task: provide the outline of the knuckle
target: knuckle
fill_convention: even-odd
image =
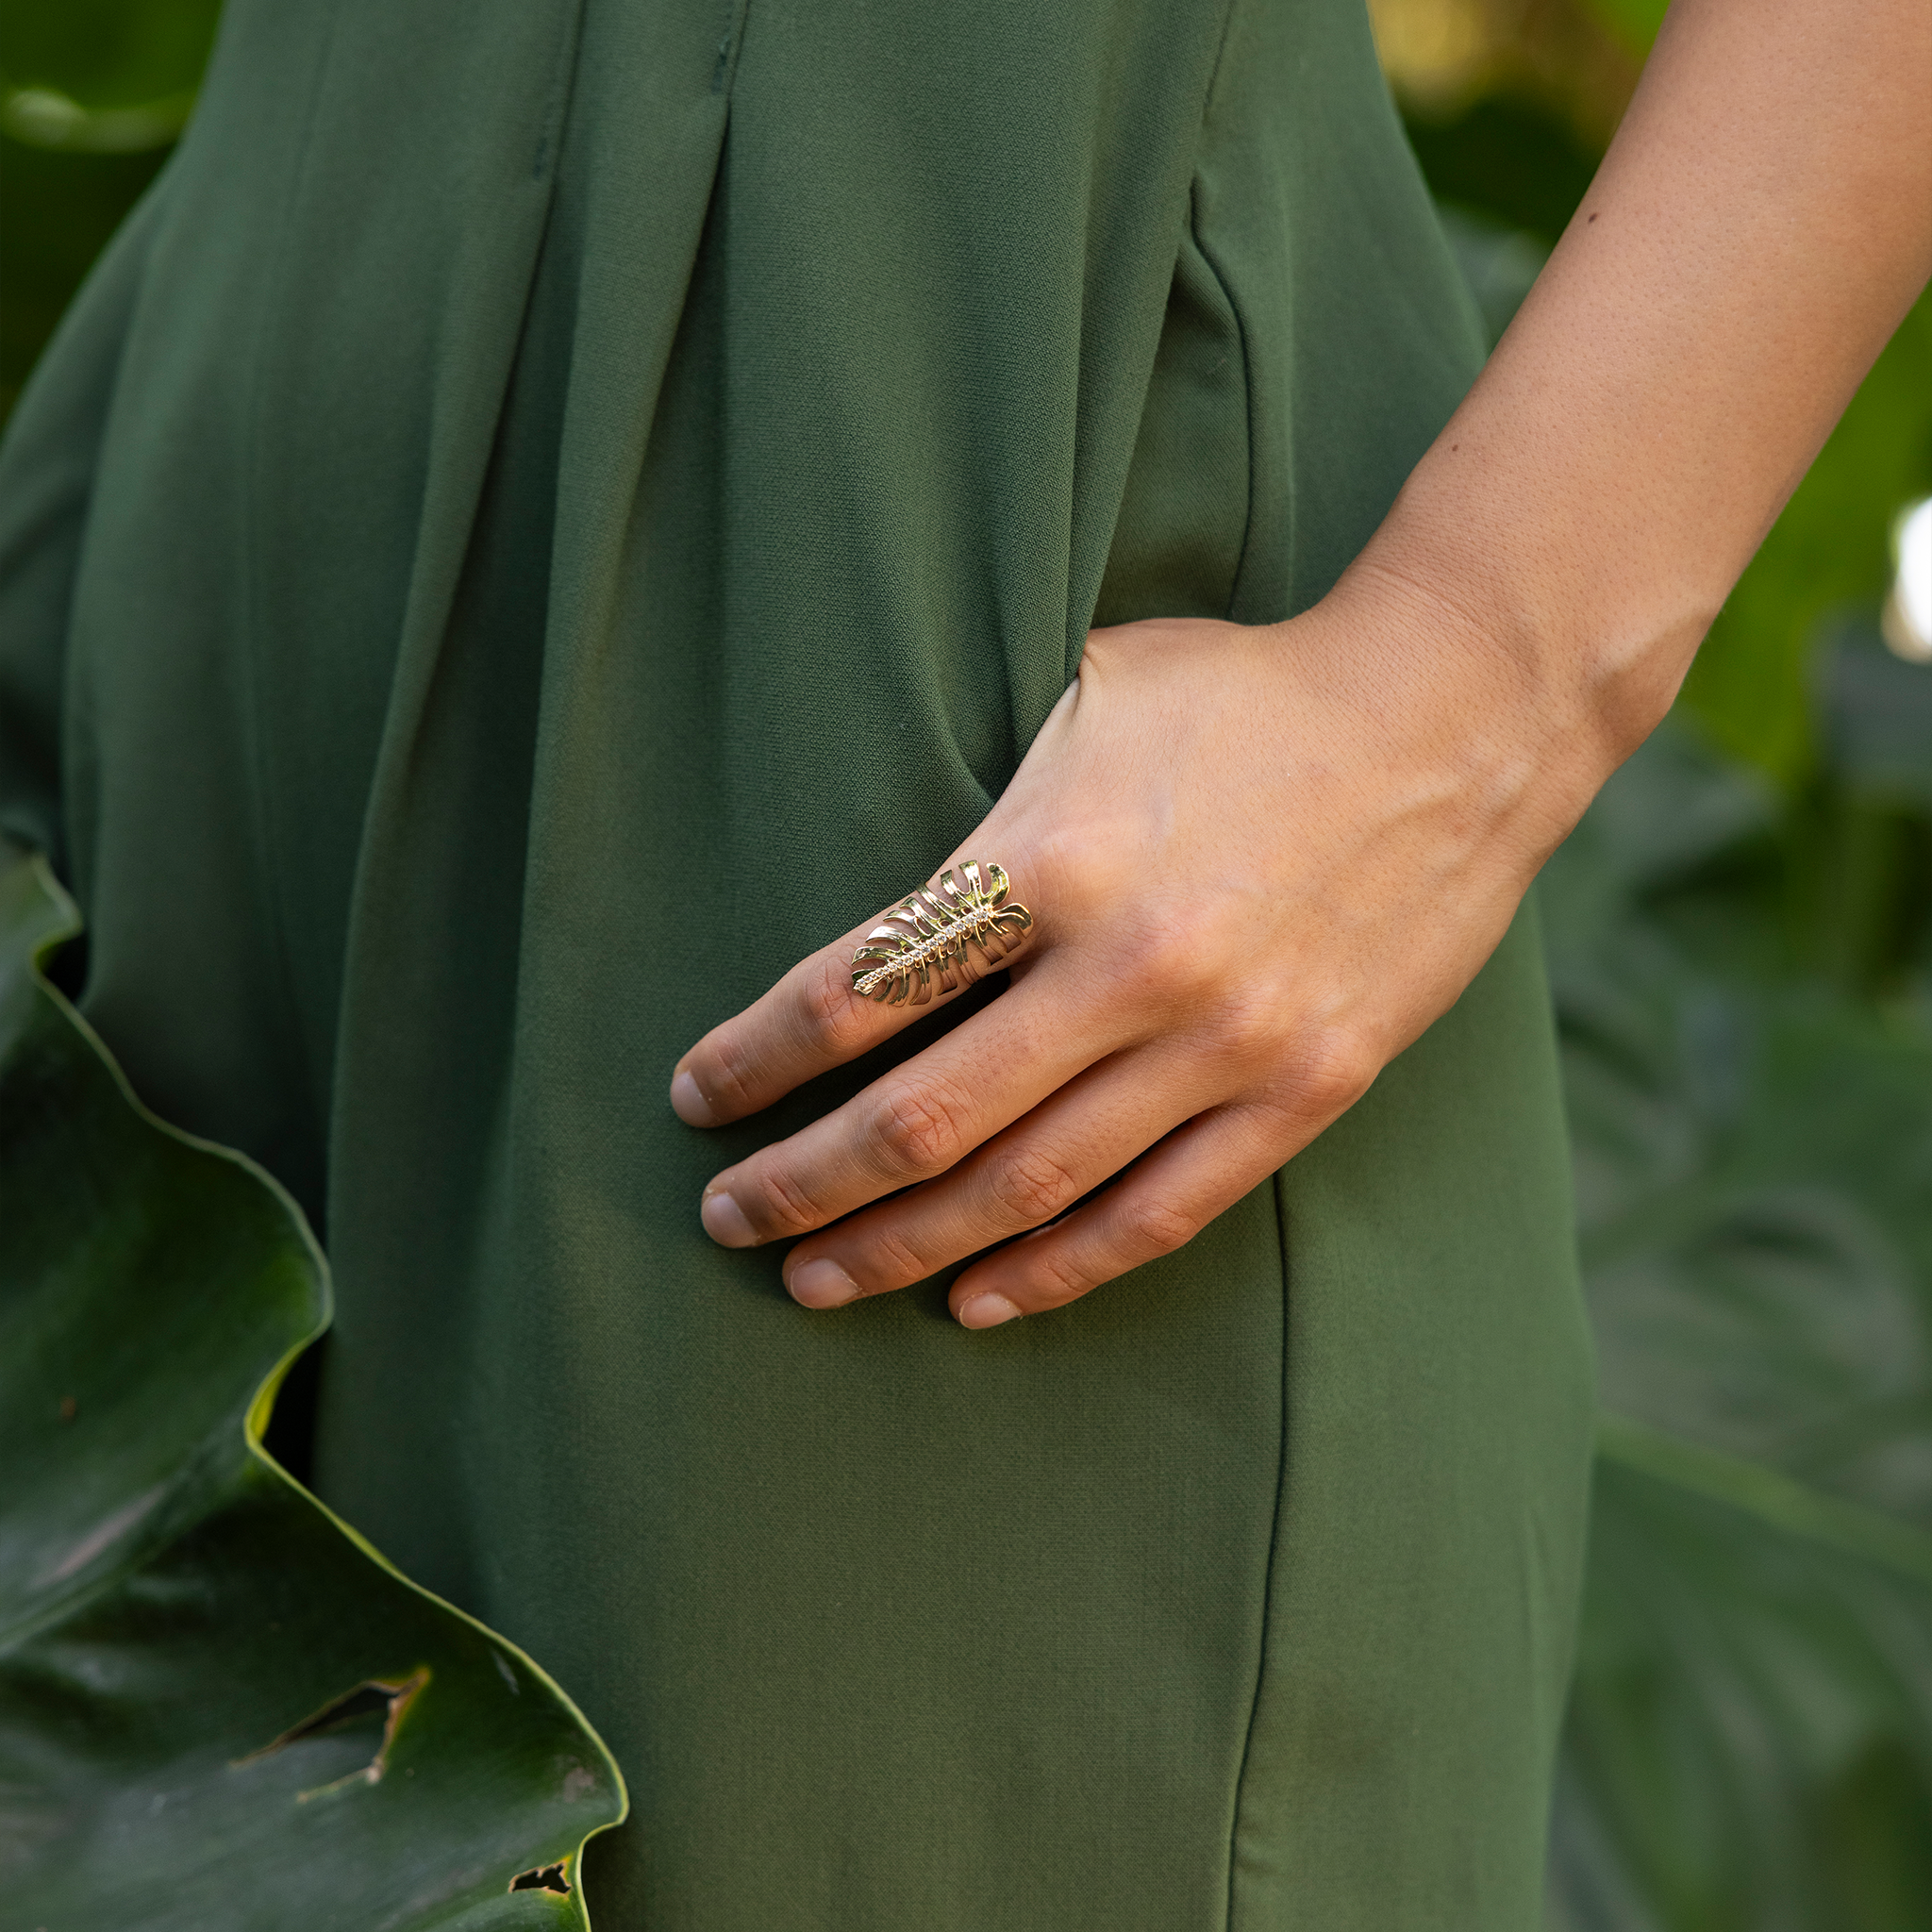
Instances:
[[[751,1175],[751,1219],[766,1236],[807,1233],[822,1225],[827,1218],[794,1177],[774,1164],[757,1168]]]
[[[1053,1307],[1067,1304],[1087,1293],[1099,1278],[1080,1265],[1072,1252],[1056,1246],[1047,1248],[1030,1259],[1027,1297],[1036,1308]]]
[[[1345,1028],[1328,1026],[1303,1040],[1289,1068],[1289,1082],[1297,1099],[1299,1111],[1326,1118],[1347,1110],[1367,1090],[1379,1069],[1379,1060],[1366,1041]]]
[[[812,962],[804,974],[798,991],[798,1009],[810,1044],[821,1052],[841,1058],[868,1042],[873,1033],[872,1020],[863,1002],[852,990],[849,967],[834,955]]]
[[[1031,1226],[1053,1218],[1079,1195],[1080,1188],[1072,1174],[1050,1156],[1037,1150],[1014,1150],[992,1162],[987,1175],[987,1188],[995,1204],[1021,1225]]]
[[[1165,913],[1155,911],[1141,915],[1133,932],[1122,941],[1122,962],[1127,983],[1138,990],[1141,999],[1166,1010],[1191,1014],[1206,1001],[1220,1005],[1230,978],[1230,949],[1209,923],[1190,915],[1188,908]]]
[[[1163,1255],[1186,1244],[1200,1231],[1203,1222],[1196,1213],[1175,1202],[1156,1196],[1132,1203],[1124,1209],[1130,1241],[1138,1248]]]
[[[756,1109],[755,1073],[741,1045],[725,1031],[708,1042],[701,1066],[695,1054],[691,1070],[702,1093],[720,1113],[734,1115]]]
[[[1221,1058],[1239,1065],[1278,1054],[1285,1031],[1280,1001],[1268,990],[1240,990],[1223,998],[1212,1025],[1212,1041]]]
[[[911,1286],[932,1274],[940,1264],[922,1253],[904,1234],[883,1227],[868,1236],[868,1254],[862,1266],[864,1278],[884,1288]]]
[[[964,1144],[963,1123],[968,1108],[965,1096],[941,1078],[927,1074],[915,1081],[897,1082],[880,1096],[873,1124],[873,1135],[890,1172],[897,1174],[929,1174],[950,1166]]]
[[[1198,990],[1205,977],[1200,950],[1181,932],[1163,923],[1149,922],[1127,943],[1125,964],[1134,982],[1147,993],[1161,1001],[1183,1002]]]

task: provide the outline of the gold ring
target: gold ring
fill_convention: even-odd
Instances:
[[[943,993],[970,984],[1022,943],[1018,936],[1032,925],[1032,915],[1024,906],[1008,903],[1009,877],[998,864],[967,860],[939,875],[936,889],[924,887],[903,901],[865,939],[853,958],[852,984],[855,993],[884,1003],[920,1005],[932,1000],[934,974]],[[978,949],[984,963],[975,963],[967,952],[969,942]]]

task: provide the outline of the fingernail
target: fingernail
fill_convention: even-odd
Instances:
[[[969,1329],[983,1329],[997,1325],[1020,1316],[1023,1311],[1004,1295],[990,1291],[975,1295],[962,1305],[957,1318],[961,1325]]]
[[[733,1197],[724,1190],[706,1191],[701,1206],[701,1220],[708,1234],[720,1244],[734,1248],[755,1245],[757,1238],[747,1218]]]
[[[717,1125],[716,1116],[699,1089],[691,1074],[686,1070],[680,1070],[674,1077],[670,1091],[670,1100],[675,1113],[687,1124],[698,1126]]]
[[[792,1298],[806,1307],[819,1309],[837,1307],[856,1299],[859,1293],[858,1286],[837,1263],[827,1258],[817,1258],[802,1264],[791,1274],[788,1286]]]

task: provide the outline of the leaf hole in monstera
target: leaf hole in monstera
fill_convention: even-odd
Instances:
[[[296,1792],[296,1803],[305,1803],[357,1784],[373,1785],[380,1781],[387,1767],[388,1755],[405,1712],[431,1678],[428,1666],[420,1666],[407,1676],[399,1679],[364,1679],[258,1750],[234,1761],[237,1769],[267,1758],[308,1740],[374,1727],[372,1721],[379,1720],[380,1729],[369,1762],[323,1784]]]
[[[566,1895],[573,1890],[566,1873],[566,1861],[559,1861],[545,1866],[533,1868],[519,1874],[511,1880],[508,1889],[511,1891],[540,1890]]]

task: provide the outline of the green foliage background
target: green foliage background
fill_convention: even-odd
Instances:
[[[1567,1932],[1920,1932],[1932,1923],[1932,671],[1887,657],[1874,633],[1894,513],[1932,489],[1932,297],[1908,316],[1724,608],[1669,726],[1618,776],[1547,873],[1542,891],[1576,1146],[1581,1237],[1607,1399],[1588,1606],[1553,1841],[1552,1925]],[[1370,0],[1414,143],[1491,326],[1499,332],[1582,193],[1662,8],[1657,0]],[[19,0],[0,17],[0,411],[8,408],[88,264],[158,167],[188,109],[216,23],[217,0]]]

